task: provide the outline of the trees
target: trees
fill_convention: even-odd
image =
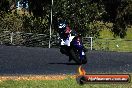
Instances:
[[[101,5],[98,4],[100,3],[95,3],[91,1],[87,0],[77,0],[79,1],[73,0],[55,0],[54,3],[53,9],[54,13],[53,11],[54,16],[53,14],[55,21],[60,16],[67,20],[70,24],[71,28],[78,31],[79,32],[84,36],[89,35],[94,36],[98,35],[99,30],[100,29],[95,26],[96,21],[100,19],[101,17],[102,12],[103,14],[103,9]],[[55,24],[57,22],[54,22],[54,26]],[[93,30],[92,28],[93,28],[95,29]],[[90,26],[94,26],[92,27]]]
[[[130,0],[77,0],[79,1],[71,0],[54,0],[54,17],[58,17],[60,15],[66,19],[68,20],[72,27],[72,28],[76,28],[75,27],[73,27],[77,25],[79,32],[85,35],[95,36],[97,37],[100,28],[98,22],[99,21],[106,23],[112,23],[113,25],[111,29],[111,30],[114,34],[114,36],[118,36],[122,38],[124,38],[125,37],[128,25],[131,25],[132,21],[132,1]]]
[[[44,33],[45,30],[48,30],[50,22],[50,11],[51,7],[53,8],[53,24],[52,26],[54,30],[56,27],[57,18],[61,16],[62,17],[66,19],[69,22],[72,29],[78,29],[76,30],[85,36],[88,35],[96,37],[99,35],[99,30],[100,32],[101,27],[99,24],[99,22],[109,23],[113,23],[113,26],[111,30],[114,34],[115,36],[119,36],[122,38],[124,38],[126,34],[127,28],[128,26],[132,24],[132,1],[130,0],[54,0],[54,4],[53,7],[51,5],[51,0],[0,0],[0,20],[3,19],[4,19],[6,13],[11,14],[10,12],[14,9],[16,9],[16,2],[19,1],[23,2],[23,7],[27,6],[26,5],[27,2],[29,7],[30,16],[23,15],[22,17],[23,31],[29,32],[26,30],[35,30],[34,32]],[[37,29],[38,27],[38,31]]]
[[[51,0],[28,0],[29,6],[29,11],[31,14],[32,12],[34,16],[37,17],[43,17],[49,15],[51,6]]]
[[[114,34],[114,36],[121,36],[119,37],[124,38],[126,35],[126,33],[128,25],[131,25],[132,23],[132,1],[130,0],[106,0],[108,1],[104,0],[103,1],[105,8],[105,9],[107,13],[107,19],[106,17],[107,21],[106,19],[107,22],[112,22],[113,24],[113,28],[111,30]]]
[[[22,21],[19,15],[14,14],[13,15],[11,11],[14,9],[15,1],[16,0],[1,0],[0,3],[0,28],[1,32],[2,30],[6,31],[4,30],[13,32],[16,31],[21,31],[22,26],[20,25],[22,25]]]
[[[41,7],[40,3],[38,0],[38,5],[35,0],[31,0],[32,2],[27,1],[29,0],[1,0],[0,3],[0,30],[5,30],[15,32],[19,31],[24,32],[28,32],[41,33],[45,33],[46,30],[48,30],[48,25],[49,25],[48,21],[48,17],[47,12],[46,14],[45,11],[50,11],[48,10],[47,9],[43,11],[42,9],[42,11],[40,10],[44,7],[43,6]],[[26,6],[24,5],[27,3],[29,3],[30,6],[29,11],[30,11],[34,14],[32,15],[33,14],[27,15],[25,13],[24,11],[23,13],[23,9],[25,9]],[[17,1],[20,1],[21,2],[23,7],[22,10],[22,11],[18,12],[16,7]],[[36,6],[40,6],[40,8],[38,7]],[[46,15],[42,14],[45,13],[45,14]],[[44,0],[40,0],[42,1]],[[34,9],[35,8],[37,9]]]

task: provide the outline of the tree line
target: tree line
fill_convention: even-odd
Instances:
[[[53,17],[52,32],[54,33],[55,29],[56,31],[57,18],[62,17],[68,21],[72,29],[77,29],[77,31],[81,33],[84,36],[90,36],[97,37],[99,36],[99,32],[105,27],[103,26],[110,28],[110,29],[114,36],[118,36],[122,38],[124,38],[126,35],[127,28],[132,25],[132,0],[54,0],[53,5],[52,4],[51,0],[1,0],[0,3],[0,31],[4,30],[13,31],[11,32],[19,31],[24,32],[43,33],[49,33],[50,18],[51,13],[50,15],[51,7],[53,12]],[[18,13],[17,6],[17,2],[20,1],[22,5],[22,9]],[[25,8],[27,4],[28,4],[28,8]],[[108,24],[111,23],[111,25]]]

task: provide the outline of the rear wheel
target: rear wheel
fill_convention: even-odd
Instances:
[[[61,53],[66,55],[69,56],[68,49],[70,48],[68,47],[64,45],[65,46],[61,46],[60,49],[60,51]]]

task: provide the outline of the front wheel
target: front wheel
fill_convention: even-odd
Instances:
[[[84,64],[88,63],[87,62],[87,59],[85,54],[81,60],[81,63]]]
[[[86,64],[87,62],[86,56],[85,54],[81,60],[80,57],[80,56],[78,52],[76,52],[72,49],[71,48],[69,58],[71,58],[78,64]]]

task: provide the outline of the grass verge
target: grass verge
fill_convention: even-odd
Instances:
[[[132,46],[131,48],[132,44],[132,41],[128,41],[123,39],[116,39],[112,40],[106,39],[96,39],[93,44],[93,48],[97,50],[103,50],[108,51],[112,51],[125,52],[132,52]]]
[[[125,38],[122,39],[118,37],[113,37],[113,33],[111,32],[109,31],[111,30],[106,29],[108,30],[102,30],[100,33],[100,34],[99,38],[93,40],[93,49],[98,50],[111,51],[126,52],[132,52],[132,46],[131,48],[132,44],[132,28],[128,28],[127,33],[126,31],[127,35],[126,34]]]
[[[117,84],[111,84],[113,83],[105,84],[89,84],[81,85],[77,84],[76,79],[74,78],[70,78],[72,77],[68,76],[64,79],[60,80],[14,80],[12,79],[8,80],[0,81],[0,88],[132,88],[132,82],[128,83],[120,84],[121,83]]]

